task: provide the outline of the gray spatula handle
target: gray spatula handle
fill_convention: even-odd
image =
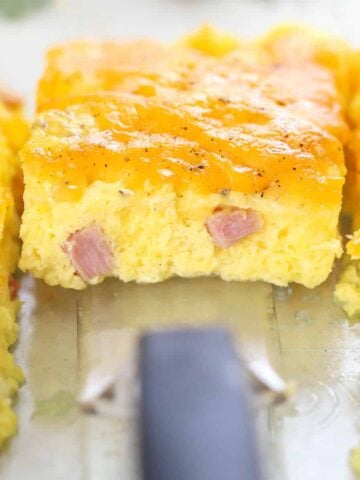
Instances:
[[[224,329],[187,329],[146,334],[141,341],[140,373],[142,388],[141,413],[143,480],[257,480],[261,479],[254,435],[252,415],[249,410],[247,389],[244,370],[240,364],[229,335]]]

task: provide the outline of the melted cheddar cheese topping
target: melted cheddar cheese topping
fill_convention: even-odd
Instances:
[[[331,205],[339,203],[345,170],[342,145],[348,134],[342,111],[342,95],[332,70],[326,63],[334,63],[335,53],[329,54],[326,61],[315,52],[313,40],[306,49],[303,33],[299,55],[302,61],[289,55],[284,37],[275,32],[260,41],[240,44],[228,39],[225,50],[222,35],[212,34],[208,27],[176,45],[164,45],[145,40],[130,42],[77,42],[53,49],[48,55],[48,65],[38,90],[38,108],[40,112],[30,141],[22,152],[24,166],[50,185],[50,192],[60,199],[80,199],[88,186],[98,180],[106,182],[121,181],[125,188],[137,190],[148,184],[154,185],[171,184],[180,196],[187,187],[206,194],[233,191],[277,198],[280,194],[305,195],[309,199]],[[287,34],[294,44],[298,34],[295,28]],[[210,36],[212,49],[206,47]]]

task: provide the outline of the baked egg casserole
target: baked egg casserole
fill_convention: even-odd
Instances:
[[[340,272],[340,277],[335,289],[335,297],[349,316],[353,317],[360,314],[360,208],[360,95],[360,51],[353,51],[350,60],[350,95],[348,111],[348,120],[351,131],[349,141],[346,147],[346,158],[348,170],[344,192],[344,212],[350,219],[350,231],[347,235],[346,251],[349,257],[345,259]]]
[[[347,54],[346,46],[331,38],[326,41],[311,31],[296,27],[279,29],[254,42],[240,42],[207,27],[172,46],[145,40],[130,42],[72,42],[49,51],[45,72],[38,89],[38,115],[29,141],[21,152],[25,184],[24,202],[25,207],[21,229],[23,244],[20,267],[50,284],[79,289],[100,282],[105,276],[115,276],[124,281],[157,282],[175,275],[186,277],[217,275],[226,280],[264,280],[281,286],[293,281],[313,288],[326,279],[342,250],[338,227],[345,173],[343,145],[349,136],[344,116],[346,73],[343,57]]]
[[[15,414],[12,409],[12,404],[17,391],[24,378],[20,368],[16,365],[12,354],[9,350],[16,340],[18,329],[16,318],[19,303],[17,299],[17,281],[11,276],[17,266],[19,255],[19,246],[18,233],[19,229],[22,191],[22,179],[17,151],[25,141],[28,134],[27,125],[22,116],[20,99],[13,93],[0,86],[0,229],[0,447],[11,436],[15,433],[17,424]]]

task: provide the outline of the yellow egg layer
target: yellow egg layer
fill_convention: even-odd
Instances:
[[[64,242],[72,233],[95,221],[107,235],[115,253],[115,269],[110,273],[124,280],[159,281],[173,275],[190,276],[215,274],[230,280],[262,279],[283,285],[293,280],[312,287],[324,280],[330,271],[334,258],[341,253],[337,229],[345,172],[343,145],[348,140],[348,129],[344,117],[347,71],[341,55],[347,55],[347,46],[341,42],[295,26],[277,30],[254,42],[242,42],[207,27],[174,45],[165,45],[146,40],[127,42],[74,42],[55,48],[48,53],[47,65],[38,90],[38,117],[30,140],[21,153],[25,178],[25,211],[21,233],[24,245],[20,267],[51,283],[79,289],[85,285],[75,272],[63,248]],[[228,206],[254,209],[264,220],[264,228],[227,249],[216,248],[205,226],[206,219],[224,202]],[[124,199],[119,191],[131,191]]]
[[[250,195],[234,192],[227,195],[216,194],[206,195],[188,190],[179,196],[169,183],[159,187],[146,186],[139,192],[132,192],[124,188],[122,183],[94,182],[75,205],[72,201],[59,201],[51,195],[51,187],[46,183],[39,184],[35,176],[31,178],[25,170],[27,181],[24,204],[33,206],[25,209],[21,231],[23,246],[20,267],[50,284],[79,289],[86,285],[75,272],[62,246],[71,233],[95,223],[100,226],[108,239],[114,252],[115,264],[112,274],[124,281],[157,282],[173,276],[192,277],[206,275],[217,275],[226,280],[265,280],[281,286],[293,281],[312,287],[324,281],[331,269],[335,257],[341,255],[341,244],[336,232],[336,227],[339,210],[303,199],[301,203],[287,199]],[[215,246],[204,225],[206,219],[219,205],[253,209],[261,215],[264,225],[261,231],[243,239],[230,248],[222,249]],[[91,283],[99,283],[103,278],[97,278]]]

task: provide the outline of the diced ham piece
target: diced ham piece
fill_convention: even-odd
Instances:
[[[71,234],[62,249],[67,253],[74,268],[79,275],[85,282],[90,282],[94,277],[103,276],[109,274],[113,268],[113,254],[109,242],[101,229],[95,223],[91,225],[75,232]]]
[[[20,283],[12,276],[10,276],[8,280],[9,290],[10,294],[10,298],[11,300],[15,300],[17,298],[18,292],[20,288]]]
[[[249,209],[231,208],[224,207],[215,210],[214,214],[209,217],[206,221],[206,227],[216,246],[223,248],[228,248],[243,238],[251,234],[258,232],[262,229],[263,223],[259,214],[253,210]]]

